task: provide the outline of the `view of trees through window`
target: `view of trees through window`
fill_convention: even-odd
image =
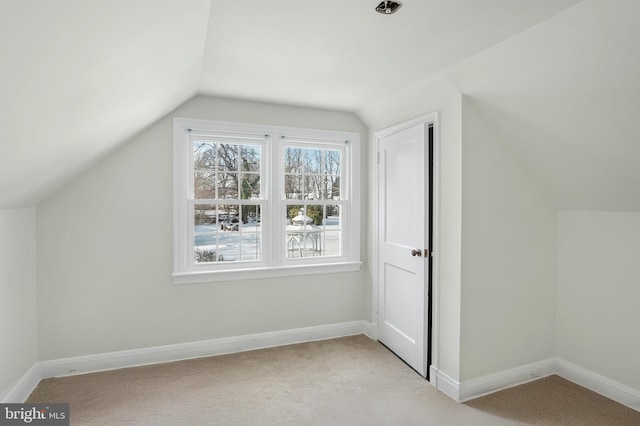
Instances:
[[[285,182],[284,186],[285,198],[290,199],[325,200],[340,200],[340,182],[341,152],[337,150],[317,149],[311,149],[299,147],[287,147],[285,151]]]
[[[252,261],[262,261],[262,214],[267,197],[262,191],[262,144],[204,137],[192,139],[193,155],[193,263]],[[299,258],[311,256],[340,256],[342,232],[341,219],[341,183],[342,151],[338,149],[327,149],[323,147],[287,144],[283,150],[284,169],[280,170],[283,186],[286,220],[284,241],[287,258]]]

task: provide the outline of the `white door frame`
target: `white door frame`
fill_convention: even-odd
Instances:
[[[438,266],[439,244],[439,148],[439,114],[435,112],[430,114],[423,116],[374,132],[374,140],[375,144],[374,161],[375,166],[372,193],[374,198],[373,229],[378,231],[380,223],[379,213],[380,203],[377,185],[380,175],[379,161],[380,155],[380,139],[403,130],[419,125],[433,125],[433,205],[432,254],[433,258],[431,271],[432,277],[432,304],[431,308],[432,324],[431,357],[431,370],[438,367],[439,318],[438,313],[438,298],[439,270]],[[378,266],[380,261],[379,256],[379,237],[377,232],[373,232],[374,237],[372,247],[373,252],[372,281],[371,297],[372,305],[372,316],[376,332],[375,336],[377,339],[379,297],[378,298],[379,280]],[[424,350],[427,354],[428,337],[427,324],[428,309],[425,309],[424,327],[425,333],[424,339],[425,345]],[[430,374],[430,382],[435,385],[436,379],[434,374]],[[428,306],[426,298],[424,306]],[[425,291],[425,298],[429,293]]]

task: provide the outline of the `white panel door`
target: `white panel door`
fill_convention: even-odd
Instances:
[[[428,270],[425,248],[428,240],[428,154],[424,123],[379,139],[380,164],[379,177],[379,259],[378,312],[379,340],[419,373],[426,378],[425,345],[425,306]]]

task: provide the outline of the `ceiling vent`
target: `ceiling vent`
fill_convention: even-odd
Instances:
[[[393,1],[382,1],[376,8],[375,10],[379,13],[387,15],[392,14],[398,10],[402,5],[401,3]]]

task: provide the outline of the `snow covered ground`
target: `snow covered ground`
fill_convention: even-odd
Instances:
[[[260,259],[261,227],[259,223],[241,224],[238,231],[222,231],[214,224],[195,226],[195,252],[216,252],[217,261],[247,261]],[[287,239],[287,247],[281,248],[286,252],[286,256],[290,258],[313,256],[340,256],[340,239],[339,220],[335,218],[327,218],[323,226],[318,226],[319,231],[316,235],[303,232],[288,232]],[[213,261],[210,257],[208,261]]]

